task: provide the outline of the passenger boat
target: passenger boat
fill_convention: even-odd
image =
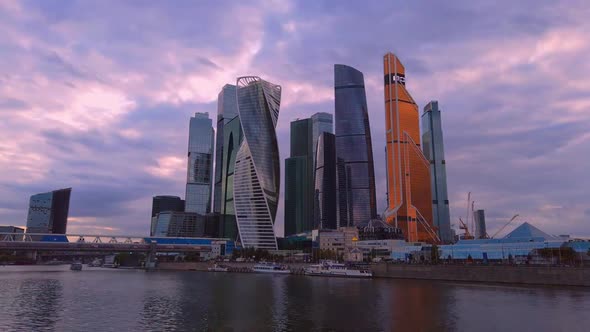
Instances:
[[[290,274],[291,272],[286,266],[273,263],[260,263],[255,265],[252,269],[253,272],[260,273],[282,274]]]
[[[372,277],[372,272],[366,270],[362,270],[349,268],[344,264],[334,262],[330,261],[325,261],[318,264],[310,266],[304,270],[304,275],[317,276],[332,276],[339,277],[362,278],[368,278]]]
[[[215,264],[213,267],[209,267],[208,270],[208,271],[213,272],[228,272],[229,270],[229,268],[223,265],[219,265]]]
[[[81,271],[82,269],[82,263],[78,262],[73,262],[70,266],[70,270],[75,271]]]

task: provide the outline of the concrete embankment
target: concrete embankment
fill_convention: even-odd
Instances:
[[[180,271],[208,271],[208,269],[214,265],[212,263],[204,262],[162,262],[158,263],[157,270]],[[250,269],[257,263],[249,262],[226,262],[220,264],[228,267],[231,272],[250,272]],[[289,263],[285,265],[287,265],[291,271],[295,274],[301,274],[303,270],[309,264],[299,263]]]
[[[538,285],[565,286],[581,286],[590,287],[590,267],[539,267],[517,266],[490,266],[468,265],[463,266],[453,265],[403,265],[383,263],[372,265],[373,277],[434,280],[457,281],[491,283],[504,283]]]

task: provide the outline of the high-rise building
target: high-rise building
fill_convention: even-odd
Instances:
[[[236,87],[235,85],[226,84],[218,95],[217,118],[217,125],[215,145],[215,164],[214,187],[213,211],[217,213],[221,213],[223,201],[222,195],[223,171],[224,159],[226,156],[224,152],[225,147],[224,143],[225,137],[224,133],[225,125],[237,116]]]
[[[484,210],[480,209],[475,211],[474,210],[473,214],[475,229],[474,235],[475,239],[485,239],[487,236],[485,217],[485,213]]]
[[[236,221],[236,215],[234,205],[234,174],[236,157],[243,140],[243,135],[239,116],[236,116],[223,126],[223,153],[221,169],[222,175],[221,191],[220,200],[221,200],[220,213],[219,235],[227,238],[234,239],[238,239],[238,231]]]
[[[422,149],[425,157],[430,163],[430,172],[432,199],[433,225],[438,231],[438,235],[443,243],[451,243],[454,239],[451,230],[449,203],[447,190],[446,169],[446,164],[444,154],[444,147],[441,115],[437,101],[432,101],[424,107],[424,111],[422,117]]]
[[[315,156],[318,138],[321,133],[326,132],[332,133],[332,115],[328,113],[315,113],[311,118],[303,119],[298,119],[291,122],[290,143],[290,158],[285,159],[285,236],[311,231],[314,227],[314,180]]]
[[[188,156],[187,179],[185,205],[185,211],[198,213],[203,215],[211,212],[211,202],[213,163],[213,145],[214,133],[211,120],[208,113],[195,113],[195,116],[190,119]]]
[[[162,195],[160,196],[154,196],[152,200],[151,226],[150,229],[150,236],[154,236],[155,232],[155,228],[158,214],[165,211],[183,212],[185,207],[185,201],[180,198],[181,197],[173,196]]]
[[[328,132],[323,132],[319,137],[317,144],[314,186],[314,228],[323,229],[337,229],[337,214],[336,193],[337,189],[336,170],[336,150],[335,135]]]
[[[243,247],[249,247],[267,249],[277,249],[277,243],[274,231],[274,225],[278,204],[280,184],[280,164],[278,144],[275,130],[279,114],[281,91],[281,87],[253,76],[237,78],[237,93],[238,111],[244,136],[243,141],[237,154],[234,173],[234,203],[240,239]]]
[[[420,135],[418,106],[406,89],[405,68],[397,57],[391,53],[387,53],[384,57],[384,65],[386,140],[387,187],[387,199],[388,203],[385,218],[387,222],[402,229],[405,239],[410,242],[419,241],[437,242],[438,236],[432,226],[432,202],[430,172],[430,163],[424,156],[420,147]]]
[[[71,192],[71,188],[67,188],[44,193],[37,194],[30,197],[30,201],[27,222],[27,233],[42,233],[65,234],[66,232]]]
[[[316,155],[317,143],[319,136],[324,132],[333,133],[333,115],[329,113],[323,112],[319,112],[311,115],[312,129],[312,145],[313,153],[312,151],[313,161],[313,165],[315,165],[316,161],[315,159],[317,154]]]
[[[334,67],[335,91],[335,133],[337,168],[337,218],[339,227],[355,226],[377,217],[376,205],[374,167],[372,145],[363,74],[354,68],[345,65],[337,64]]]

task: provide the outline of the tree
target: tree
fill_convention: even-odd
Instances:
[[[437,245],[435,244],[433,244],[431,248],[431,262],[434,264],[438,264],[440,255],[439,249]]]

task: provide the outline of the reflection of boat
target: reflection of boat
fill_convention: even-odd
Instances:
[[[70,266],[70,270],[75,271],[81,271],[82,269],[82,263],[78,262],[73,262]]]
[[[260,263],[255,265],[252,269],[253,272],[262,273],[284,274],[289,274],[292,272],[285,266],[272,263]]]
[[[346,265],[330,261],[324,261],[322,263],[310,266],[304,270],[305,275],[318,276],[335,276],[340,277],[363,278],[368,278],[372,277],[372,272],[365,270],[349,269]]]
[[[45,262],[45,263],[42,264],[44,265],[60,265],[67,264],[66,262],[55,260],[57,259],[53,259],[53,260]]]
[[[208,270],[208,271],[213,272],[227,272],[229,271],[228,267],[227,267],[223,265],[219,265],[215,264],[213,267],[209,267]]]

